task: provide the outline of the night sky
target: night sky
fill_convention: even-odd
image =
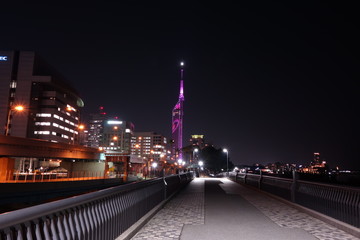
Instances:
[[[99,106],[104,106],[107,113],[134,123],[136,131],[154,131],[169,137],[171,133],[171,111],[178,99],[180,78],[179,63],[185,61],[184,85],[185,89],[184,146],[192,134],[204,134],[207,141],[218,147],[229,148],[229,158],[236,164],[247,164],[276,162],[309,164],[315,151],[333,167],[360,169],[359,110],[359,15],[354,1],[296,1],[235,1],[220,1],[201,3],[194,1],[143,1],[101,1],[97,4],[86,2],[85,6],[53,1],[41,3],[27,2],[1,6],[0,37],[0,50],[33,50],[64,75],[79,92],[85,103],[84,114],[96,112]]]

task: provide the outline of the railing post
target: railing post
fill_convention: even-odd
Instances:
[[[260,170],[260,176],[258,182],[258,188],[261,189],[262,173],[261,168]]]
[[[292,173],[293,181],[291,187],[291,201],[295,203],[296,201],[295,195],[296,193],[296,189],[297,181],[299,177],[297,171],[294,169]]]
[[[164,200],[166,200],[167,196],[167,184],[165,176],[165,174],[163,175],[164,189]]]

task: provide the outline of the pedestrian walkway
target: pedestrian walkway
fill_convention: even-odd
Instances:
[[[166,204],[131,240],[143,240],[147,239],[156,240],[172,240],[179,239],[183,240],[206,239],[210,240],[215,239],[223,239],[227,240],[236,239],[243,239],[247,240],[258,239],[274,239],[279,240],[283,239],[300,240],[316,239],[325,240],[353,240],[359,239],[343,231],[264,194],[231,181],[225,178],[196,178],[183,190]]]

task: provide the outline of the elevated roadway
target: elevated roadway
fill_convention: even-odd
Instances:
[[[43,140],[24,138],[8,136],[0,135],[0,157],[22,157],[45,158],[72,159],[96,160],[100,160],[101,151],[95,148],[83,147],[85,146],[60,143],[55,143]]]

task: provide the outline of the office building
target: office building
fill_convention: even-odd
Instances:
[[[191,142],[191,144],[194,148],[197,147],[201,149],[205,147],[205,144],[204,135],[191,135],[190,144]]]
[[[134,136],[132,137],[131,144],[131,154],[134,155],[144,158],[149,159],[151,159],[158,162],[159,161],[164,161],[166,160],[167,152],[167,138],[155,132],[134,132]]]
[[[103,133],[103,129],[104,121],[105,121],[107,117],[106,112],[105,112],[103,107],[99,107],[99,111],[98,113],[90,114],[90,118],[88,121],[87,127],[86,127],[83,145],[90,147],[97,148],[99,148],[102,140]]]
[[[79,130],[78,128],[80,120],[80,109],[85,105],[76,90],[70,86],[63,76],[59,73],[38,55],[34,52],[28,51],[0,51],[0,125],[4,127],[1,134],[19,137],[41,139],[53,142],[59,142],[72,144],[77,143]]]
[[[131,151],[131,141],[134,131],[134,124],[128,121],[122,121],[117,118],[107,118],[103,123],[103,128],[102,135],[100,139],[100,147],[107,151],[114,151],[119,152],[123,154],[130,155]]]

